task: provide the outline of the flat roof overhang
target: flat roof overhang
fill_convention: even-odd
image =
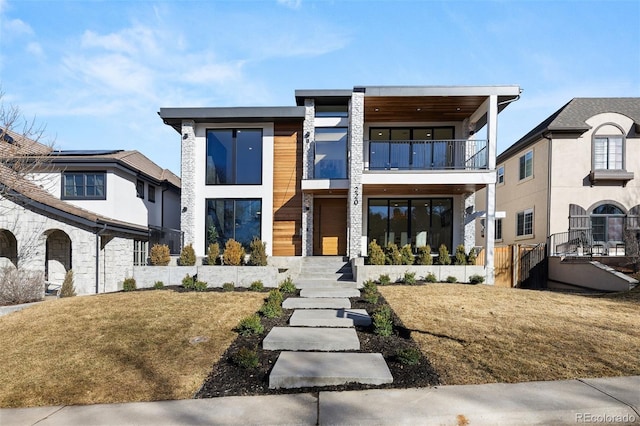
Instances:
[[[294,107],[206,107],[184,108],[160,108],[158,115],[162,118],[164,123],[174,128],[178,133],[182,132],[181,126],[183,120],[192,120],[197,123],[217,123],[232,122],[236,123],[255,122],[270,122],[296,120],[300,121],[304,120],[305,114],[305,108],[296,106]]]
[[[416,197],[437,195],[444,196],[452,196],[467,193],[474,193],[486,186],[482,184],[435,184],[413,185],[409,186],[400,184],[396,185],[366,184],[363,187],[363,195],[368,197],[377,198],[384,198],[396,196],[409,197]]]

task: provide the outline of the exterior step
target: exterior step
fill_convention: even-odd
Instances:
[[[282,352],[274,366],[269,377],[269,388],[273,389],[280,388],[293,388],[340,385],[348,383],[357,383],[379,385],[393,382],[393,378],[385,361],[380,353],[328,353],[306,352]]]
[[[360,291],[355,288],[339,288],[303,288],[300,292],[300,296],[306,298],[343,298],[360,297]]]
[[[314,309],[310,310],[295,310],[289,320],[290,326],[305,327],[338,327],[369,326],[372,322],[371,318],[365,309]]]
[[[295,284],[296,288],[300,289],[311,288],[357,288],[357,283],[352,281],[338,281],[334,279],[295,279]]]
[[[273,327],[269,333],[263,340],[263,349],[268,350],[314,351],[337,351],[360,350],[360,344],[355,329],[349,328],[313,328],[291,327]]]
[[[306,297],[294,298],[290,297],[285,300],[281,306],[285,309],[332,309],[351,308],[351,301],[347,298],[331,298],[327,297],[323,298],[312,298]]]

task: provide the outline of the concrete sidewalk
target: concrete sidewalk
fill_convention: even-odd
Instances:
[[[364,391],[320,392],[318,397],[312,394],[301,394],[223,398],[82,406],[66,406],[0,410],[0,425],[60,425],[71,426],[102,425],[144,425],[281,424],[313,424],[442,425],[521,425],[640,424],[640,376],[628,377],[506,384],[468,385],[412,389],[381,389]]]

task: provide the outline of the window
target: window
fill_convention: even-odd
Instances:
[[[594,167],[595,170],[620,170],[624,169],[623,158],[623,136],[598,136],[594,138],[594,151],[593,155]]]
[[[497,183],[499,184],[503,184],[504,182],[504,166],[500,166],[497,170]]]
[[[332,128],[315,128],[315,153],[314,176],[317,179],[347,179],[347,128],[338,127]]]
[[[148,198],[149,202],[155,203],[156,199],[155,198],[156,194],[156,190],[155,186],[151,185],[148,185]]]
[[[140,198],[144,199],[144,190],[145,184],[144,186],[144,181],[138,179],[136,183],[136,195],[139,199]]]
[[[105,173],[103,172],[94,173],[78,172],[65,172],[63,175],[63,180],[62,199],[106,199],[106,192]]]
[[[453,127],[444,127],[440,128],[371,128],[369,134],[369,170],[407,170],[412,169],[421,170],[454,168],[458,166],[455,159],[456,151]]]
[[[134,266],[142,266],[147,265],[148,241],[134,240]]]
[[[517,212],[517,223],[516,236],[533,236],[533,209],[529,209],[522,212]]]
[[[315,117],[348,117],[348,105],[315,105]]]
[[[528,151],[527,153],[519,158],[519,179],[522,180],[526,178],[531,177],[533,173],[533,151]]]
[[[624,229],[625,213],[617,206],[610,204],[602,204],[594,209],[591,215],[591,223],[593,240],[599,242],[622,242],[624,238]]]
[[[494,236],[495,234],[495,240],[502,240],[502,219],[495,219],[495,231]]]
[[[239,242],[247,249],[253,238],[261,238],[261,199],[206,199],[205,233],[206,248],[211,243],[218,241],[223,247],[228,240],[232,238]]]
[[[214,129],[207,131],[206,158],[206,185],[215,185],[252,184],[258,185],[262,184],[262,129]]]

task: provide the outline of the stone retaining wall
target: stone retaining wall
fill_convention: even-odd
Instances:
[[[448,276],[452,276],[456,278],[458,282],[469,282],[470,275],[479,275],[486,278],[486,272],[484,266],[470,265],[364,265],[364,258],[357,258],[352,261],[352,268],[354,279],[359,285],[368,280],[378,280],[381,274],[388,274],[392,282],[400,281],[406,272],[415,273],[415,279],[420,280],[430,273],[434,274],[438,282],[445,282]]]

